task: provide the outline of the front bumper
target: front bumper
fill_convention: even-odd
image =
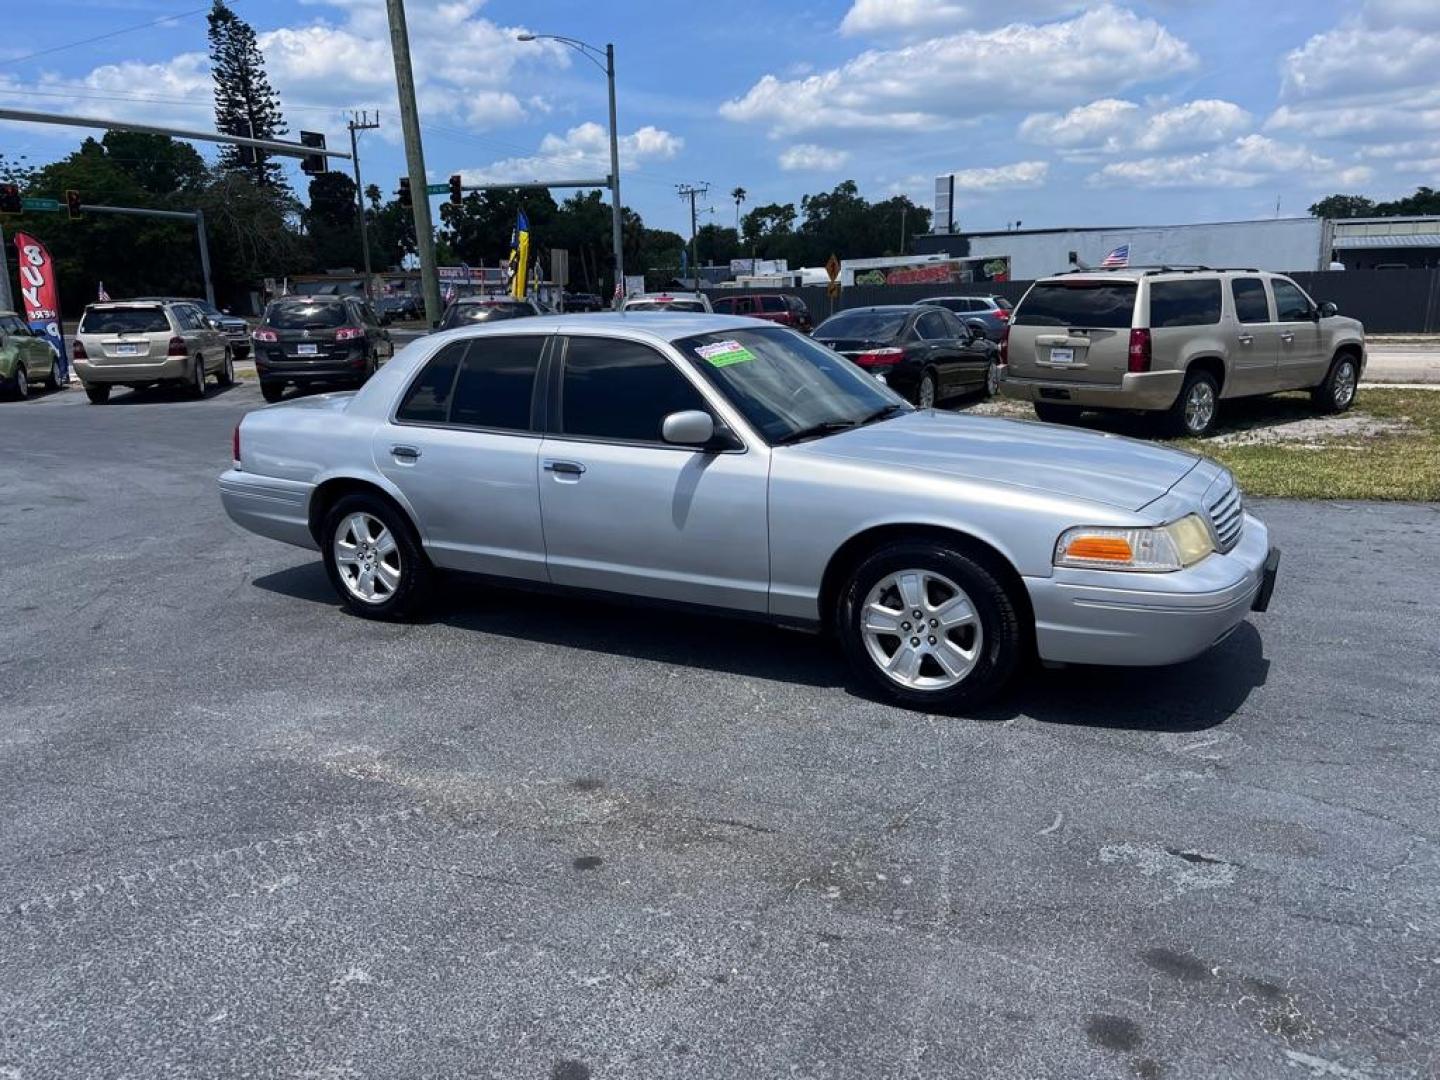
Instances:
[[[111,360],[100,362],[90,359],[76,359],[72,361],[74,371],[84,383],[105,384],[125,384],[188,379],[193,371],[191,357],[184,355],[132,363],[122,363]]]
[[[1001,396],[1024,401],[1037,401],[1091,408],[1155,411],[1167,410],[1174,404],[1182,386],[1185,373],[1180,371],[1125,373],[1119,384],[1069,382],[1050,379],[1014,376],[1007,365],[1001,368]]]
[[[309,504],[314,485],[252,474],[233,468],[220,475],[218,482],[222,504],[228,516],[237,524],[254,533],[287,543],[314,550],[318,547],[309,529]]]
[[[1230,633],[1251,610],[1264,611],[1268,606],[1278,572],[1279,550],[1271,547],[1267,526],[1247,513],[1240,541],[1229,553],[1214,553],[1186,570],[1159,574],[1056,568],[1050,578],[1024,578],[1035,615],[1039,658],[1052,662],[1125,666],[1156,666],[1182,662],[1199,655]]]

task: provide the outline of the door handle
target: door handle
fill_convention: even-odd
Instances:
[[[585,472],[585,466],[579,463],[566,461],[546,460],[543,467],[547,471],[568,476],[579,476]]]
[[[1285,332],[1280,335],[1281,341],[1288,343],[1293,343],[1295,336],[1293,332]]]
[[[1240,334],[1237,339],[1240,344],[1248,346],[1252,344],[1254,339],[1252,334]]]
[[[391,454],[397,458],[414,461],[422,455],[418,448],[407,445],[396,445],[391,448]]]

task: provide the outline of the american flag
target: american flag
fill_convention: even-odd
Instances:
[[[97,299],[98,302],[109,302],[111,299],[102,282],[98,282]]]
[[[1130,249],[1128,244],[1123,244],[1110,251],[1100,263],[1100,267],[1128,267]]]

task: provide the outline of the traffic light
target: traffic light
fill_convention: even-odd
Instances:
[[[18,185],[8,184],[0,184],[0,214],[11,215],[17,215],[23,212],[22,199]]]
[[[325,172],[327,168],[325,154],[312,154],[302,157],[300,166],[301,171],[309,175],[315,175]],[[299,134],[299,140],[302,145],[323,150],[326,146],[325,136],[321,133],[302,130]]]
[[[410,208],[413,206],[413,201],[409,177],[403,177],[399,179],[399,187],[397,192],[399,204],[403,207]]]
[[[65,192],[65,199],[69,220],[73,221],[83,216],[83,213],[80,193],[74,189],[67,189]]]
[[[462,181],[462,177],[458,174],[452,174],[449,178],[449,199],[452,204],[459,205],[463,202]]]

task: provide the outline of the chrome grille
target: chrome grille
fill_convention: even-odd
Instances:
[[[1217,495],[1212,499],[1207,507],[1207,512],[1216,536],[1219,549],[1223,552],[1228,552],[1233,549],[1240,537],[1243,526],[1243,503],[1239,489],[1235,485],[1232,478],[1226,478],[1226,482]]]

